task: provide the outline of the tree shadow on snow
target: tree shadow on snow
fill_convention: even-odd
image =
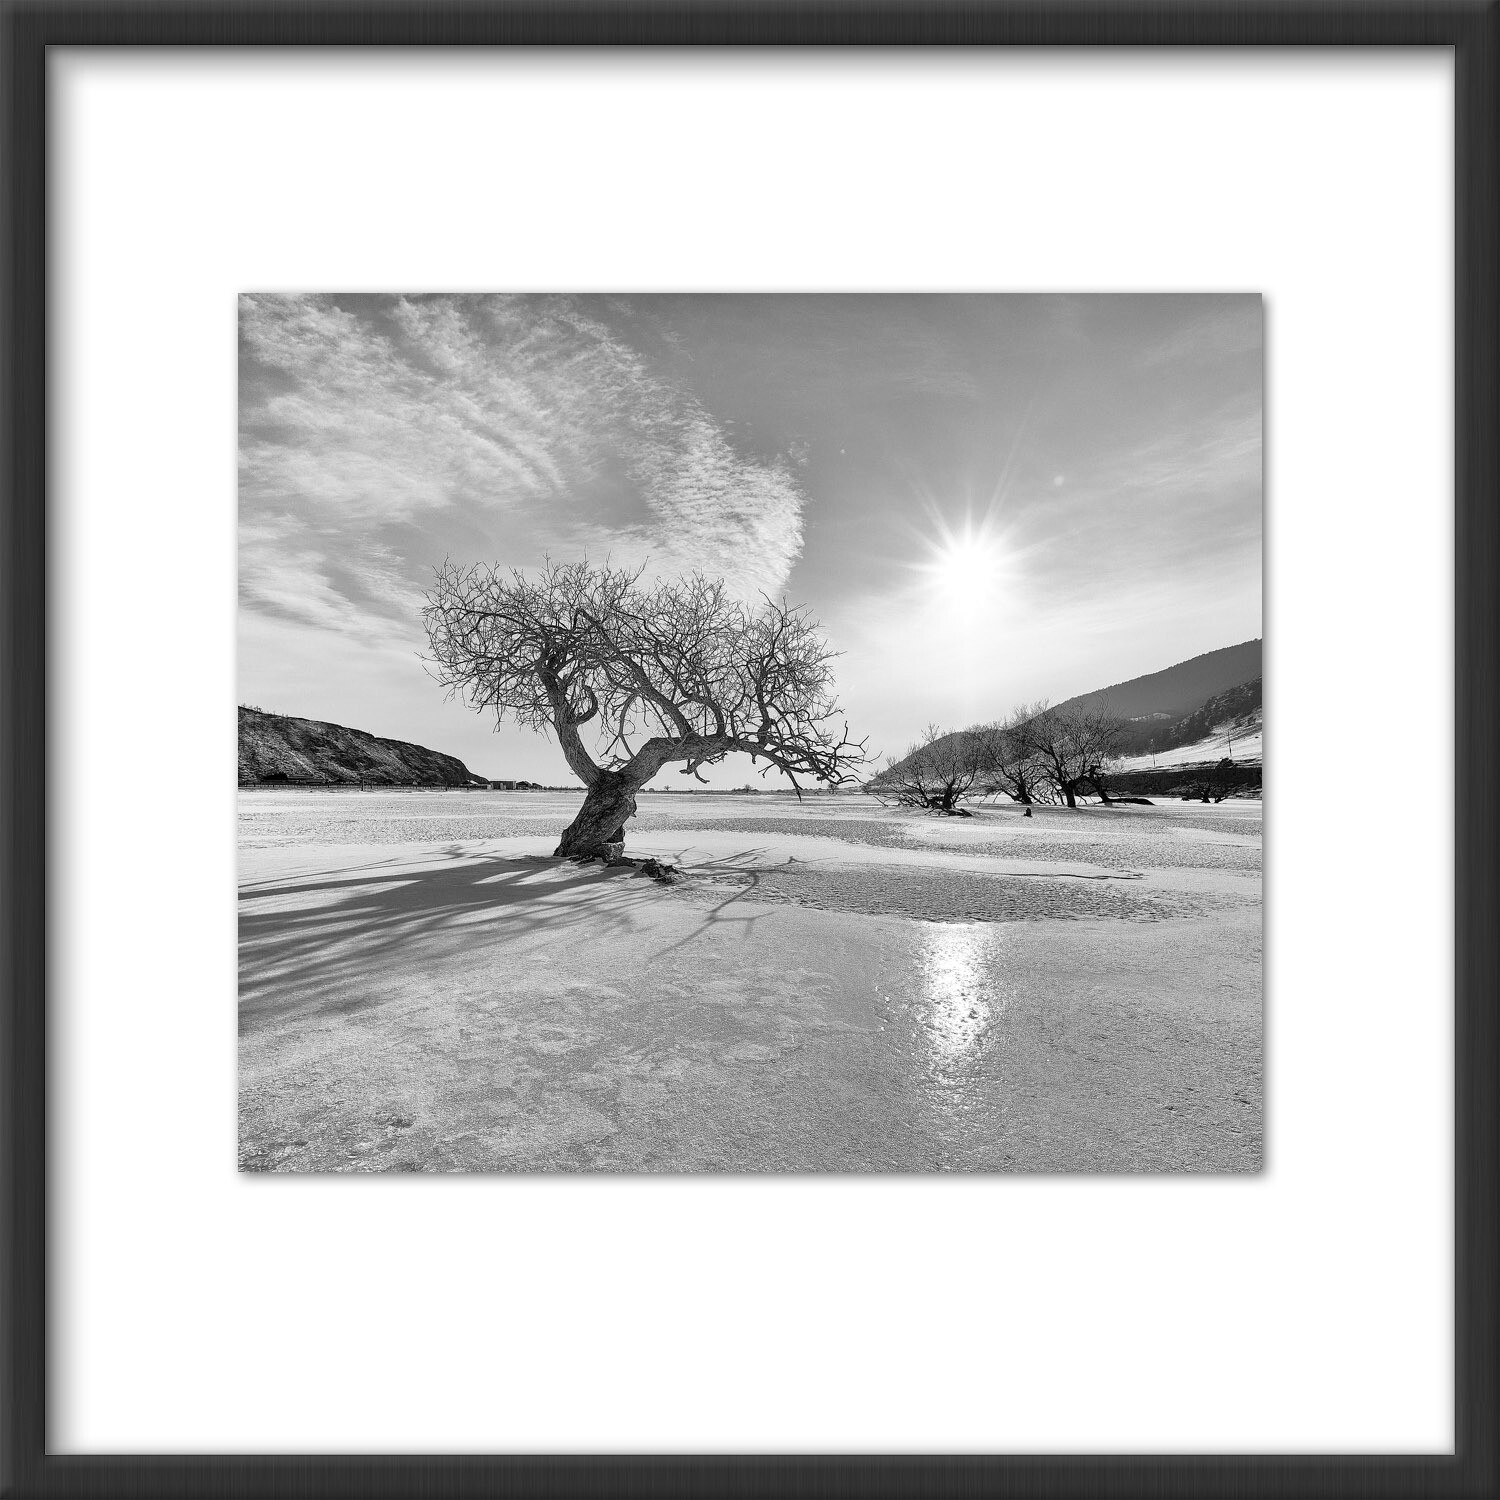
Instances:
[[[415,969],[431,959],[477,950],[540,931],[559,936],[584,928],[589,943],[632,929],[637,911],[662,897],[654,883],[597,866],[569,866],[550,860],[450,853],[451,863],[412,869],[393,862],[247,885],[240,893],[239,982],[241,1026],[273,1020],[298,1011],[349,1015],[385,998],[374,992],[365,1001],[349,989],[354,982]]]

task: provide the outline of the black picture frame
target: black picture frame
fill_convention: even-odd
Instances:
[[[0,409],[3,432],[3,741],[0,745],[0,907],[4,920],[0,1036],[4,1072],[3,1239],[0,1494],[7,1496],[261,1496],[782,1495],[1475,1496],[1500,1493],[1496,1459],[1497,1251],[1497,999],[1500,995],[1500,836],[1496,784],[1500,570],[1500,114],[1500,3],[1422,3],[1143,3],[766,3],[453,3],[77,4],[0,4],[0,57],[4,74],[3,199],[6,215]],[[1455,636],[1457,781],[1463,804],[1455,820],[1456,1455],[986,1456],[47,1456],[43,1443],[47,1384],[45,1158],[46,425],[45,48],[55,45],[636,45],[1452,47],[1456,55]]]

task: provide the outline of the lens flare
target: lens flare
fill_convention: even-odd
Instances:
[[[997,537],[986,528],[966,526],[962,531],[942,534],[935,542],[930,560],[924,567],[938,602],[961,614],[979,613],[995,603],[1003,588],[1006,570],[1006,554]]]

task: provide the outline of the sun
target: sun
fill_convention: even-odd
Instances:
[[[998,564],[993,548],[986,542],[964,539],[944,548],[938,559],[937,568],[943,585],[964,598],[987,594],[994,585]]]
[[[928,569],[935,591],[949,606],[965,612],[972,612],[993,601],[1000,588],[1004,565],[1004,555],[995,538],[982,530],[967,528],[963,532],[945,537],[938,545]]]

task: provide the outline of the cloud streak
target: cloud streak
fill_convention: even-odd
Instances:
[[[671,571],[698,569],[725,577],[739,593],[780,590],[801,549],[803,497],[794,460],[745,457],[697,397],[655,374],[643,358],[578,301],[564,297],[364,297],[253,295],[241,300],[240,552],[243,607],[322,630],[410,636],[430,568],[448,552],[521,566],[535,564],[543,551],[602,554]]]

